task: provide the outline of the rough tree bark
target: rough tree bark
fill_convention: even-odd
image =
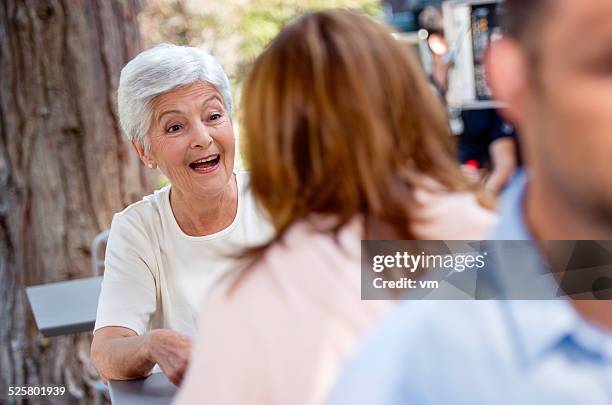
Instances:
[[[152,190],[152,178],[146,174],[120,131],[115,108],[115,96],[120,70],[139,50],[140,42],[137,22],[138,0],[1,0],[0,6],[0,402],[18,403],[26,400],[7,397],[7,385],[62,385],[67,387],[68,394],[59,398],[29,398],[28,403],[82,403],[92,399],[91,386],[98,376],[89,360],[90,333],[45,339],[37,332],[24,291],[25,286],[90,276],[90,244],[96,234],[108,228],[113,214]]]

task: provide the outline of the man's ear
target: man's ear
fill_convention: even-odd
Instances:
[[[510,38],[505,37],[501,39],[493,42],[488,49],[486,56],[486,65],[488,82],[492,90],[495,99],[505,104],[506,108],[498,110],[503,116],[520,130],[525,119],[525,106],[529,80],[528,76],[529,72],[528,60],[524,50],[516,41]]]

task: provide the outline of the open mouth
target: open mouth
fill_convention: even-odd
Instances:
[[[218,166],[220,162],[220,154],[214,154],[201,159],[199,159],[189,164],[190,168],[195,171],[199,173],[206,173],[215,170]]]

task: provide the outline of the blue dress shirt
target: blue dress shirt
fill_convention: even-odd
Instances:
[[[585,321],[567,300],[545,301],[408,301],[403,303],[374,331],[358,354],[347,366],[328,402],[333,405],[463,404],[467,405],[490,404],[586,404],[591,405],[612,404],[612,336]],[[502,199],[500,211],[501,220],[491,239],[521,240],[531,238],[523,217],[522,202],[526,182],[524,173],[518,173]]]

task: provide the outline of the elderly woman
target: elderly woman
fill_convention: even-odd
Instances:
[[[176,384],[180,383],[188,362],[197,315],[209,287],[232,266],[229,256],[231,249],[264,242],[272,229],[258,213],[247,189],[248,174],[234,171],[235,141],[231,117],[232,105],[228,79],[221,67],[210,55],[199,49],[169,45],[159,45],[138,55],[122,69],[118,93],[118,108],[121,125],[143,163],[152,170],[159,169],[172,183],[114,216],[107,246],[104,275],[91,351],[94,363],[104,379],[129,379],[148,375],[156,364]]]

